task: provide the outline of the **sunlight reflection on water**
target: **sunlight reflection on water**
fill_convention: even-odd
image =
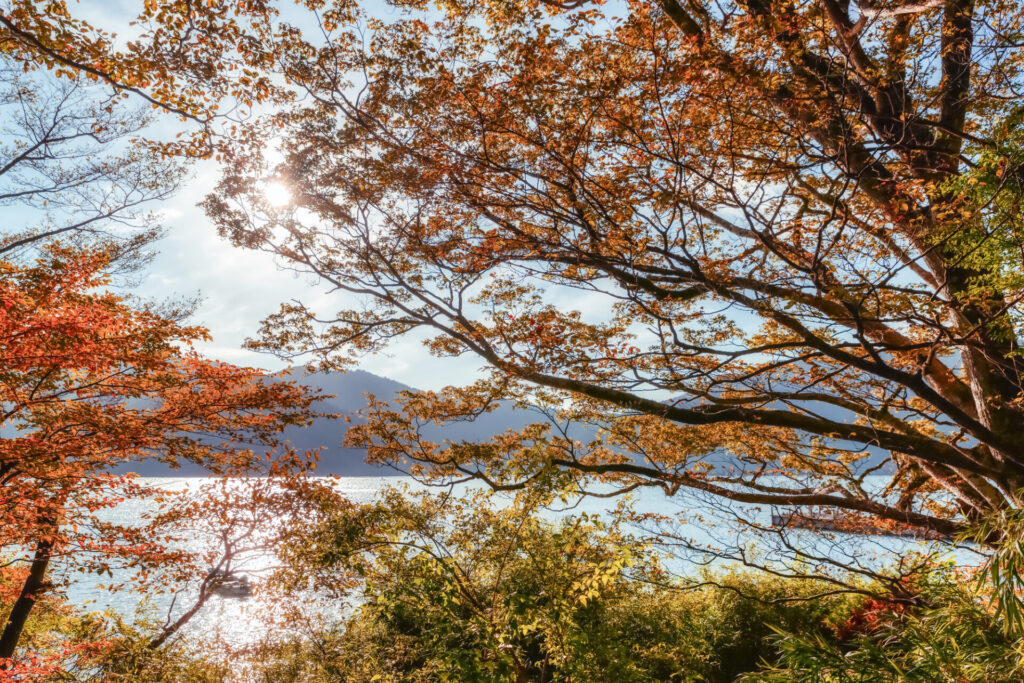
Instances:
[[[181,631],[186,634],[201,634],[203,639],[217,639],[236,645],[245,645],[259,641],[267,627],[267,618],[274,606],[258,590],[260,580],[274,564],[274,553],[249,553],[233,567],[234,572],[249,577],[256,589],[250,598],[213,596]],[[67,580],[65,595],[71,605],[89,611],[113,611],[130,622],[136,615],[155,620],[162,625],[168,618],[175,619],[193,603],[199,590],[184,591],[175,597],[167,592],[144,596],[130,589],[131,570],[113,568],[113,576],[74,573],[62,574],[58,567],[54,578]],[[400,484],[413,484],[412,480],[401,477],[352,477],[338,480],[338,489],[354,503],[368,503],[385,487]],[[130,500],[102,514],[105,522],[129,525],[140,518],[153,504],[143,500]],[[206,478],[145,478],[145,483],[171,491],[194,490],[212,481]],[[188,545],[188,550],[197,550],[203,541],[197,537]],[[107,588],[112,584],[128,584],[122,589],[113,592]]]

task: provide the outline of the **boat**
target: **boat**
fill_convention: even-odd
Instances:
[[[238,574],[220,569],[211,570],[209,575],[213,588],[213,592],[222,597],[227,597],[244,598],[252,595],[252,586],[247,576],[243,574]]]

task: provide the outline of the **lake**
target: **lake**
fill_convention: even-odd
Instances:
[[[660,489],[649,489],[633,496],[635,512],[667,516],[681,514],[684,519],[673,527],[673,533],[684,536],[697,545],[715,545],[722,534],[742,533],[739,527],[730,527],[730,514],[740,511],[768,524],[772,510],[755,506],[733,506],[732,510],[714,509],[712,501],[691,497],[667,498]],[[129,619],[141,608],[151,617],[158,617],[162,623],[168,612],[175,616],[184,610],[196,593],[184,593],[173,602],[169,594],[153,595],[144,606],[140,594],[127,591],[111,592],[102,586],[127,581],[127,571],[115,569],[113,577],[77,574],[65,575],[67,600],[73,605],[91,610],[112,610]],[[272,616],[282,605],[265,603],[258,595],[251,598],[214,597],[182,632],[204,638],[222,638],[236,646],[258,641],[263,635]],[[839,559],[858,554],[864,566],[878,566],[903,553],[926,549],[926,544],[902,539],[873,537],[864,541],[841,536],[823,540],[803,532],[795,532],[794,538],[802,538],[809,544],[819,544],[814,550]],[[427,488],[403,477],[347,477],[334,480],[336,488],[355,503],[369,503],[384,487],[406,485],[415,491]],[[562,516],[584,513],[607,515],[617,504],[617,499],[587,498],[560,509],[545,511],[545,516],[555,520]],[[145,512],[146,501],[130,500],[105,513],[106,521],[130,524]],[[146,478],[145,483],[173,491],[191,490],[211,481],[203,478]],[[273,554],[251,555],[238,569],[257,582],[274,561]],[[681,574],[692,572],[693,565],[678,557],[668,557],[665,564],[669,569]],[[295,601],[308,607],[317,602],[313,596],[296,596]],[[756,540],[733,536],[731,540],[754,546]],[[327,611],[337,614],[342,608],[328,604]],[[709,531],[709,519],[716,523],[715,532]],[[62,578],[59,567],[53,577]],[[762,556],[770,550],[764,547]]]

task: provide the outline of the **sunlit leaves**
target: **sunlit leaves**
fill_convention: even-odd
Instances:
[[[112,566],[128,567],[144,578],[156,568],[181,563],[181,552],[170,545],[167,531],[138,519],[120,523],[104,520],[105,513],[128,500],[160,499],[161,492],[131,475],[114,473],[146,458],[159,458],[175,466],[186,459],[221,474],[254,473],[296,475],[311,465],[312,454],[298,454],[283,448],[271,458],[268,453],[282,446],[280,432],[288,425],[307,425],[315,413],[309,409],[316,396],[280,378],[271,379],[260,371],[202,359],[189,346],[207,337],[206,329],[163,316],[106,289],[111,251],[83,251],[52,244],[33,265],[0,262],[0,398],[5,436],[0,442],[0,522],[5,550],[17,554],[16,563],[32,560],[32,548],[47,544],[42,570],[49,562],[113,577]]]

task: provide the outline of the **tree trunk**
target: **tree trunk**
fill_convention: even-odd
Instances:
[[[212,596],[213,592],[208,592],[204,586],[201,590],[200,595],[195,604],[173,623],[163,628],[159,634],[152,639],[147,645],[147,649],[156,649],[163,645],[167,640],[181,629],[205,604]]]
[[[26,622],[38,596],[43,592],[45,575],[51,556],[53,545],[52,538],[45,537],[38,542],[29,572],[20,594],[13,607],[0,637],[0,658],[9,658],[14,656],[15,650]]]

